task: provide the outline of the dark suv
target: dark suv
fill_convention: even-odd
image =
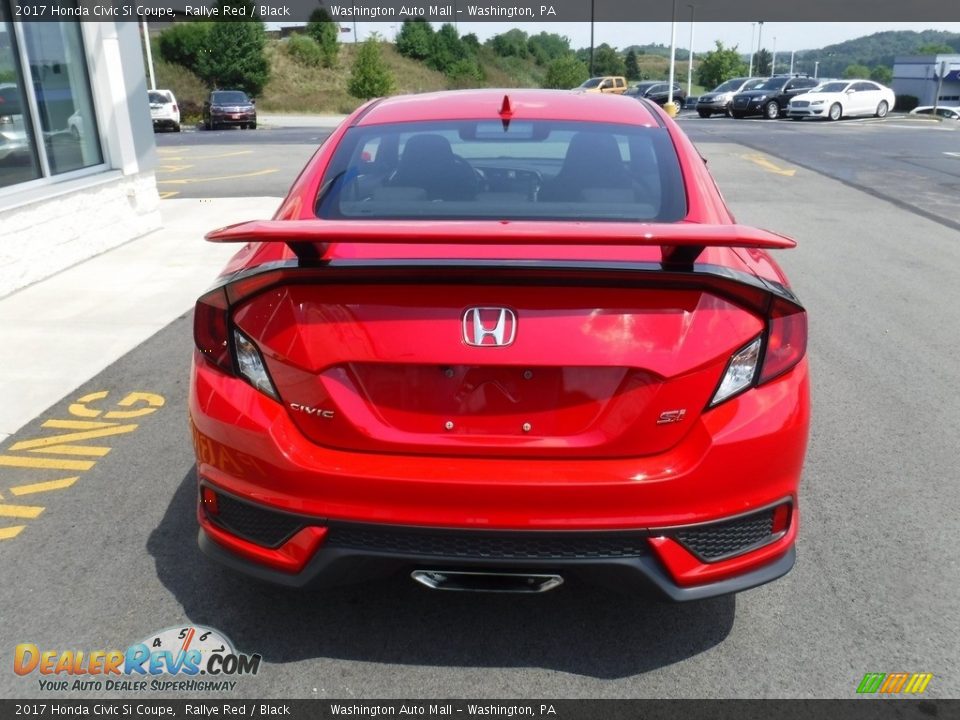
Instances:
[[[768,119],[776,119],[783,114],[790,100],[794,96],[808,91],[822,82],[804,75],[777,75],[769,78],[757,87],[747,91],[742,91],[734,95],[730,109],[733,118],[742,118],[748,115],[762,115]]]
[[[224,125],[234,125],[244,128],[256,129],[257,123],[257,116],[254,102],[245,92],[237,90],[217,90],[211,92],[203,107],[203,119],[205,129],[212,130]]]
[[[627,89],[625,95],[639,98],[644,97],[662,106],[667,102],[669,95],[669,83],[661,81],[647,81],[638,84]],[[674,83],[673,88],[673,100],[682,107],[685,103],[686,93],[679,84]]]

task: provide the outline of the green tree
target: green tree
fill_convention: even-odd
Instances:
[[[722,42],[718,40],[715,43],[715,49],[701,57],[697,70],[697,76],[698,84],[710,89],[731,78],[747,74],[748,66],[743,61],[737,46],[725,48]]]
[[[772,60],[772,56],[769,50],[765,49],[761,49],[754,55],[754,67],[755,75],[762,76],[766,76],[771,74]]]
[[[956,52],[954,48],[947,44],[942,42],[924,44],[918,47],[915,54],[920,55],[952,54]]]
[[[264,24],[258,19],[246,21],[224,21],[212,23],[209,35],[209,47],[217,51],[204,53],[198,62],[197,73],[210,87],[240,89],[255,97],[259,94],[269,79],[269,65],[264,52],[266,41]],[[243,0],[224,0],[218,7],[245,7],[246,17],[257,17],[254,3]]]
[[[192,71],[196,71],[202,57],[207,51],[209,47],[209,38],[212,22],[191,22],[177,24],[163,31],[158,38],[158,46],[161,58],[167,62],[180,65]]]
[[[331,68],[335,66],[339,49],[339,25],[332,20],[325,8],[318,8],[311,13],[306,28],[306,32],[317,44],[320,50],[324,67]]]
[[[424,19],[408,20],[404,21],[396,38],[396,47],[398,52],[406,57],[418,60],[425,60],[430,56],[434,32],[431,25]]]
[[[570,53],[569,38],[556,34],[543,31],[535,35],[530,36],[527,42],[528,51],[535,59],[538,65],[548,65],[551,61]]]
[[[625,72],[627,80],[639,80],[641,75],[636,52],[632,49],[626,54],[625,65]]]
[[[444,73],[449,74],[455,64],[467,54],[467,50],[460,39],[457,31],[452,24],[446,23],[431,37],[431,47],[429,56],[426,61],[427,66]]]
[[[388,66],[382,57],[380,45],[376,38],[371,37],[362,43],[355,57],[348,86],[349,93],[355,97],[367,99],[389,95],[393,88],[393,78]]]
[[[877,65],[871,70],[869,76],[871,80],[888,86],[892,84],[893,74],[891,68]]]
[[[571,89],[578,86],[589,77],[587,65],[572,54],[568,54],[553,61],[549,64],[544,82],[544,88],[565,89]]]
[[[870,74],[869,68],[861,64],[851,64],[846,67],[843,73],[843,77],[847,79],[868,78]]]
[[[594,54],[593,73],[598,76],[609,75],[620,76],[625,75],[626,70],[624,59],[617,50],[606,43],[604,43],[595,48]]]
[[[518,57],[523,58],[528,56],[528,39],[527,34],[523,31],[515,28],[507,32],[496,35],[487,41],[487,43],[499,57]]]

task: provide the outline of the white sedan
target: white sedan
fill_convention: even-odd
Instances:
[[[885,117],[894,104],[895,98],[893,90],[870,80],[841,80],[824,83],[807,93],[796,96],[790,100],[786,114],[793,119],[801,119],[805,117],[825,117],[831,120],[838,120],[842,117],[857,116],[866,116]]]

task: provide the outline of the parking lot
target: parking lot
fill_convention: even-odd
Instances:
[[[539,597],[432,593],[403,578],[326,591],[294,591],[254,583],[207,561],[196,547],[194,459],[185,414],[192,325],[188,307],[179,318],[27,424],[0,447],[0,571],[9,579],[0,589],[0,624],[11,646],[24,641],[56,649],[120,649],[163,628],[194,624],[220,629],[243,651],[264,656],[259,674],[240,679],[236,697],[610,697],[851,697],[866,672],[932,672],[928,697],[960,695],[960,574],[955,547],[960,530],[956,451],[960,431],[960,286],[955,277],[960,264],[960,131],[942,123],[890,118],[835,123],[683,118],[679,121],[702,152],[738,221],[795,236],[799,247],[778,255],[809,313],[814,420],[800,500],[802,519],[796,569],[778,582],[731,597],[680,605],[657,604],[602,589],[571,584]],[[282,195],[327,131],[318,128],[276,128],[158,135],[158,188],[176,199]],[[0,693],[7,697],[78,697],[39,689],[36,679],[0,673]],[[66,444],[75,448],[54,459],[33,452]]]

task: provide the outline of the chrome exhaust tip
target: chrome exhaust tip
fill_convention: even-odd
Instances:
[[[410,574],[413,580],[433,590],[472,592],[521,593],[542,593],[554,589],[563,583],[563,578],[555,574],[523,573],[509,573],[474,571],[431,570],[415,570]]]

